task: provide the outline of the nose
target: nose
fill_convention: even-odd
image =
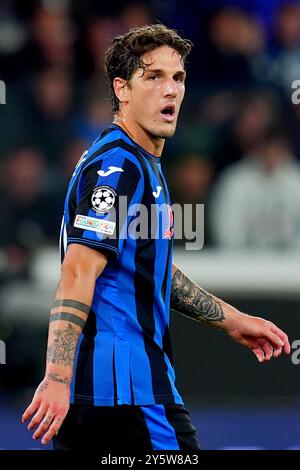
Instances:
[[[165,90],[165,96],[167,97],[171,97],[175,98],[177,96],[178,92],[177,85],[176,87],[176,82],[172,79],[168,79],[166,83]]]

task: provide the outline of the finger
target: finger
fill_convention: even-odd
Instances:
[[[38,408],[39,406],[39,402],[34,400],[30,404],[25,411],[22,416],[22,421],[23,423],[27,421],[33,414]]]
[[[54,418],[54,416],[50,414],[47,414],[40,424],[38,428],[33,435],[33,439],[39,439],[49,428]]]
[[[282,352],[282,346],[273,346],[273,357],[276,358],[280,356]],[[272,331],[274,326],[274,332],[278,330],[280,331],[276,326],[272,324],[271,330],[272,328]]]
[[[27,428],[30,430],[35,428],[41,421],[45,416],[47,412],[47,410],[45,407],[41,407],[36,413],[30,422]]]
[[[275,358],[279,357],[282,352],[282,348],[280,347],[273,347],[267,340],[266,342],[264,338],[259,338],[257,341],[259,345],[263,350],[265,355],[265,360],[269,360],[272,356]],[[270,358],[269,355],[270,348],[272,351],[272,355]]]
[[[276,351],[275,349],[273,354],[274,358],[278,358],[281,354],[282,352],[282,348],[277,348]]]
[[[255,347],[257,348],[252,349],[253,352],[256,356],[259,362],[262,363],[264,360],[264,353],[260,347]]]
[[[287,334],[277,327],[276,325],[272,324],[271,329],[274,333],[275,333],[281,338],[284,343],[283,349],[286,354],[289,354],[291,351],[291,349],[289,341]]]
[[[51,439],[57,434],[60,428],[63,421],[63,420],[61,417],[57,416],[53,421],[49,429],[44,436],[41,442],[43,444],[48,444]]]
[[[262,344],[260,346],[264,353],[265,359],[265,360],[269,361],[272,358],[273,354],[273,348],[270,343],[266,341]]]
[[[284,347],[285,343],[277,333],[277,331],[275,332],[273,332],[271,328],[266,328],[264,332],[263,331],[263,336],[268,339],[271,343],[272,347],[277,348],[275,347],[280,348]]]

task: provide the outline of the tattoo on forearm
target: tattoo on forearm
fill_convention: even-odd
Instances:
[[[49,382],[47,381],[43,381],[39,386],[37,390],[37,393],[41,393],[47,389],[49,385]]]
[[[55,330],[54,331],[55,338],[52,344],[49,345],[47,349],[47,362],[55,364],[59,364],[64,366],[68,366],[72,368],[76,351],[77,344],[79,333],[76,328],[74,328],[70,322],[67,327]]]
[[[49,381],[57,382],[62,384],[65,385],[66,385],[67,389],[70,385],[71,381],[71,379],[67,377],[63,378],[62,379],[58,373],[48,373],[45,380],[40,384],[37,390],[37,393],[41,393],[46,390],[49,386]]]
[[[52,308],[55,308],[63,306],[66,307],[71,307],[87,314],[88,315],[90,311],[90,306],[88,306],[88,305],[78,301],[70,299],[55,299],[53,303]]]
[[[172,278],[171,297],[171,308],[183,314],[191,317],[195,319],[210,322],[222,322],[225,318],[224,313],[220,304],[220,303],[204,290],[199,287],[179,270],[177,270]]]
[[[71,323],[73,323],[79,326],[83,329],[85,324],[85,320],[84,320],[77,315],[66,312],[57,312],[59,313],[54,313],[50,315],[50,322],[64,320],[62,321],[67,321]]]
[[[71,381],[70,382],[70,378],[67,377],[63,378],[62,379],[58,373],[48,373],[47,376],[48,379],[53,381],[56,382],[63,384],[67,386],[69,386]]]

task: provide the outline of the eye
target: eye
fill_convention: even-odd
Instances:
[[[150,80],[155,81],[158,77],[158,75],[150,75],[149,78]]]
[[[177,75],[179,76],[175,76],[174,79],[176,82],[183,83],[184,81],[184,77],[181,75]]]

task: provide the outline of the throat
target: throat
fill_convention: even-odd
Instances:
[[[157,136],[155,136],[148,132],[136,123],[129,122],[118,115],[115,115],[113,121],[114,124],[116,124],[124,130],[129,136],[132,140],[149,153],[157,157],[160,157],[162,153],[165,141],[165,139]]]

